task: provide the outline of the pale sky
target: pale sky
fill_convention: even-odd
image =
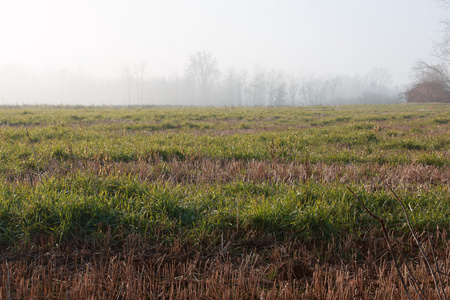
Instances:
[[[82,70],[91,75],[111,78],[118,76],[122,67],[142,62],[146,63],[148,75],[168,75],[181,72],[187,62],[189,53],[204,50],[211,52],[217,59],[222,70],[229,67],[252,69],[255,65],[303,74],[333,74],[362,75],[376,67],[387,69],[393,76],[394,81],[399,84],[408,83],[412,67],[417,59],[430,57],[434,41],[439,40],[443,27],[440,21],[448,17],[450,9],[444,7],[434,0],[323,0],[319,1],[307,0],[167,0],[163,1],[139,0],[78,0],[74,1],[60,0],[0,0],[0,65],[18,63],[34,69],[59,69]]]

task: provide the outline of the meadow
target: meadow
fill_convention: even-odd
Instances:
[[[404,258],[399,265],[411,295],[420,285],[423,298],[439,298],[439,292],[413,239],[398,197],[407,209],[411,225],[423,243],[427,255],[436,257],[434,267],[443,273],[441,283],[448,285],[450,258],[447,233],[450,223],[450,105],[429,103],[370,106],[238,108],[148,107],[0,107],[0,299],[75,299],[91,297],[96,299],[315,299],[356,297],[366,299],[409,298],[400,280],[386,239],[378,221],[369,215],[356,197],[373,213],[384,221],[396,253]],[[409,266],[419,282],[416,286],[407,274]]]

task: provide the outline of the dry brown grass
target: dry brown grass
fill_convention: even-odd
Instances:
[[[237,180],[244,182],[263,182],[293,184],[305,182],[309,180],[328,184],[332,183],[347,184],[362,184],[369,188],[376,188],[380,186],[380,182],[406,189],[410,186],[443,185],[450,185],[450,169],[436,166],[413,163],[405,165],[396,165],[372,163],[354,164],[333,164],[319,163],[313,164],[296,162],[244,160],[230,160],[203,158],[184,160],[171,159],[166,162],[156,157],[147,161],[131,162],[118,162],[89,160],[73,162],[69,161],[61,162],[54,160],[44,168],[42,175],[47,177],[58,176],[71,176],[75,171],[90,172],[98,176],[135,176],[142,181],[148,181],[169,182],[179,184],[218,183],[225,183]],[[18,174],[10,173],[6,179],[10,182],[35,182],[39,179],[37,174],[28,173]]]
[[[192,245],[176,241],[168,245],[146,243],[138,236],[130,236],[125,243],[108,247],[99,243],[73,242],[57,247],[50,246],[53,242],[43,238],[31,247],[0,256],[0,299],[407,299],[383,238],[373,237],[358,241],[349,237],[343,241],[332,240],[328,243],[318,244],[295,242],[276,243],[273,239],[254,239],[247,237],[239,241],[235,240],[218,247],[205,245]],[[396,240],[396,252],[405,256],[427,298],[437,299],[433,281],[412,239]],[[443,241],[448,237],[437,235],[435,247],[441,270],[449,274],[450,262],[450,250]],[[406,279],[410,294],[415,295],[410,279]],[[449,276],[443,275],[444,286],[449,286]],[[406,275],[406,265],[400,267]],[[445,290],[450,296],[450,286]]]

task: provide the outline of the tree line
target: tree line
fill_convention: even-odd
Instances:
[[[118,76],[113,79],[100,79],[92,77],[82,71],[73,71],[65,70],[34,73],[17,64],[3,66],[0,70],[0,100],[2,105],[33,104],[54,104],[115,105],[172,105],[195,106],[291,106],[394,103],[403,101],[400,88],[393,86],[392,78],[387,70],[378,68],[372,70],[363,76],[352,76],[340,75],[318,76],[311,75],[302,77],[279,70],[269,70],[263,67],[255,67],[251,70],[243,69],[232,69],[220,70],[217,59],[210,52],[200,51],[189,55],[184,72],[170,76],[148,76],[152,68],[144,63],[138,63],[123,67]]]

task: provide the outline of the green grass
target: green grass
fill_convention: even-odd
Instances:
[[[168,241],[179,238],[200,242],[218,243],[218,236],[232,234],[243,235],[250,231],[274,235],[279,239],[293,238],[309,240],[326,240],[334,236],[363,236],[378,224],[368,216],[347,190],[347,184],[360,195],[370,209],[385,220],[389,228],[396,229],[397,234],[406,234],[405,219],[392,194],[379,181],[379,187],[374,186],[380,173],[376,168],[394,170],[400,166],[429,166],[444,174],[433,182],[394,187],[410,210],[413,226],[420,231],[450,226],[449,204],[450,132],[448,121],[450,105],[420,105],[260,108],[131,108],[9,107],[0,108],[0,175],[3,183],[0,189],[0,243],[12,246],[20,240],[30,241],[41,235],[51,235],[59,242],[75,239],[96,240],[111,233],[117,243],[132,233],[138,233],[149,240]],[[366,172],[367,179],[326,182],[315,181],[313,173],[305,181],[298,178],[289,181],[276,179],[244,180],[248,174],[228,179],[216,178],[207,162],[213,162],[219,170],[224,163],[259,162],[284,166],[303,165],[357,168],[369,165],[376,169]],[[179,178],[203,177],[197,182],[171,179],[175,171]],[[38,163],[41,171],[42,181],[37,179]],[[32,146],[38,155],[36,163]],[[158,174],[157,180],[151,174]]]
[[[134,232],[142,233],[150,239],[157,239],[163,233],[165,239],[173,239],[180,235],[194,239],[201,237],[210,239],[220,233],[236,230],[244,231],[255,230],[276,235],[280,239],[290,237],[312,239],[327,239],[336,234],[348,234],[363,235],[369,226],[376,226],[376,222],[369,218],[344,186],[325,186],[314,183],[299,185],[246,184],[237,182],[219,186],[197,186],[195,190],[188,186],[170,186],[157,183],[143,184],[132,178],[119,180],[111,178],[102,179],[80,175],[71,180],[52,179],[36,187],[21,186],[17,187],[5,186],[1,188],[0,232],[3,242],[7,243],[16,239],[27,240],[40,234],[49,234],[60,240],[75,238],[92,238],[108,230],[118,237]],[[450,226],[448,211],[448,189],[440,186],[426,192],[402,193],[404,203],[411,211],[414,227],[418,230],[433,230],[438,224],[442,229]],[[404,224],[404,217],[398,205],[390,193],[383,191],[369,193],[354,186],[372,211],[386,220],[389,227],[404,233],[408,231]]]

